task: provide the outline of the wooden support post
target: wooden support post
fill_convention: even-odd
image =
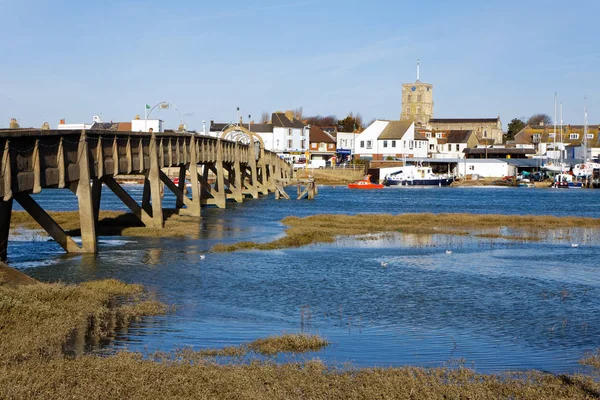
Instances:
[[[8,254],[8,242],[10,226],[13,201],[13,197],[8,200],[0,200],[0,262],[6,262]]]
[[[190,161],[189,165],[191,189],[192,189],[192,197],[191,204],[187,206],[186,214],[197,217],[201,217],[201,200],[198,176],[198,162],[200,161],[198,158],[199,151],[198,146],[199,144],[194,135],[193,135],[190,142]],[[184,174],[185,176],[185,169]],[[180,184],[181,186],[181,179]]]
[[[241,157],[241,150],[238,143],[235,148],[234,161],[233,165],[230,171],[229,181],[230,183],[230,189],[232,185],[233,198],[237,202],[242,202],[243,200],[242,174],[240,161]],[[231,174],[231,173],[233,173],[233,180]]]
[[[58,150],[57,159],[58,177],[59,175],[58,184],[58,188],[65,188],[66,185],[65,180],[65,165],[64,152],[63,137],[61,136],[60,138]]]
[[[79,179],[77,183],[76,195],[78,199],[81,235],[83,252],[92,253],[97,253],[97,248],[95,226],[94,210],[92,200],[92,192],[90,182],[91,177],[90,170],[89,155],[86,131],[82,131],[78,148]]]
[[[71,237],[67,235],[63,229],[33,200],[29,194],[25,193],[19,193],[14,195],[15,199],[44,230],[68,253],[80,253],[84,252]]]
[[[257,175],[256,151],[253,139],[251,142],[249,145],[249,157],[250,177],[249,181],[250,187],[250,193],[253,198],[259,198],[259,190]]]
[[[260,156],[259,163],[261,175],[260,182],[259,192],[264,195],[269,194],[268,181],[267,165],[266,161],[265,150],[261,144],[260,149]]]
[[[98,225],[100,206],[101,200],[102,184],[102,180],[95,177],[92,181],[92,199],[94,218],[94,222],[97,227],[97,223]]]
[[[40,162],[39,143],[39,139],[36,139],[33,154],[33,171],[34,175],[33,192],[34,194],[42,192],[41,181],[41,167]]]
[[[152,214],[152,209],[150,203],[150,183],[148,179],[147,172],[144,181],[142,200],[142,207],[145,212],[149,215],[151,216]]]
[[[2,160],[2,173],[3,179],[4,195],[3,200],[6,201],[10,200],[12,197],[12,162],[10,150],[10,139],[6,138],[5,145]]]
[[[152,210],[152,221],[151,226],[155,228],[163,228],[163,216],[161,192],[161,183],[159,173],[160,173],[158,147],[157,141],[154,131],[151,137],[151,142],[149,147],[150,155],[150,168],[148,172],[147,179],[149,182],[150,194]]]
[[[148,213],[141,207],[137,203],[115,180],[112,176],[106,176],[103,180],[107,187],[122,201],[143,224],[147,226],[152,226],[152,216]]]
[[[221,208],[226,208],[226,196],[224,184],[224,177],[223,154],[223,147],[221,139],[217,137],[217,148],[216,161],[214,165],[214,171],[213,171],[216,175],[215,187],[214,196],[214,204]]]
[[[178,177],[179,181],[178,185],[178,189],[181,193],[185,195],[186,191],[186,167],[184,166],[180,166],[179,169]],[[182,209],[184,205],[183,200],[178,199],[177,197],[176,204],[176,208],[177,210]]]

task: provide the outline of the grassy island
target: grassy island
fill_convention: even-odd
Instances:
[[[557,229],[583,228],[600,229],[600,219],[579,217],[568,217],[517,215],[479,214],[459,214],[445,213],[439,214],[423,213],[393,215],[387,214],[369,214],[347,215],[326,214],[310,216],[302,218],[288,217],[282,220],[283,224],[289,226],[284,237],[268,243],[242,242],[230,245],[219,244],[214,247],[213,251],[222,252],[249,249],[269,250],[303,246],[315,243],[324,243],[333,242],[337,236],[351,236],[389,232],[423,234],[470,235],[486,238],[500,238],[518,240],[540,240],[549,231]],[[512,233],[506,234],[502,229],[508,229]]]

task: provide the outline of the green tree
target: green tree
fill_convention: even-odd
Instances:
[[[355,116],[351,111],[347,117],[338,121],[338,132],[347,132],[362,131],[363,127],[363,120],[361,115],[357,113]]]
[[[507,133],[505,137],[505,141],[514,140],[516,134],[522,130],[526,125],[522,118],[515,118],[510,121],[508,125],[508,129]]]

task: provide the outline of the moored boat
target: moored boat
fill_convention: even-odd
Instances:
[[[583,188],[583,183],[579,181],[575,181],[572,174],[558,174],[554,176],[554,182],[552,187],[557,188]]]
[[[375,183],[371,182],[370,177],[371,179],[371,175],[367,175],[361,180],[357,181],[353,183],[348,184],[348,188],[353,189],[381,189],[385,186],[383,184]]]
[[[384,181],[385,186],[448,186],[454,181],[454,177],[449,175],[444,175],[434,174],[431,167],[417,166],[405,166],[397,171],[389,174]]]

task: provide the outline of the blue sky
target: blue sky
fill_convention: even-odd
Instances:
[[[401,83],[415,81],[415,59],[421,58],[421,80],[434,85],[435,117],[493,117],[499,114],[505,126],[513,118],[543,112],[553,115],[553,98],[555,90],[563,102],[565,123],[583,124],[583,96],[588,94],[589,122],[600,124],[600,1],[427,1],[331,1],[323,0],[235,1],[56,1],[0,0],[0,55],[0,127],[6,127],[11,116],[19,119],[22,126],[40,126],[46,120],[54,127],[62,117],[69,122],[90,122],[93,115],[101,113],[104,120],[126,121],[143,112],[143,106],[165,100],[176,104],[189,128],[202,129],[202,120],[233,121],[238,105],[245,118],[259,119],[261,113],[303,107],[304,115],[333,114],[342,117],[351,111],[360,113],[368,121],[373,118],[398,119],[401,107]],[[174,110],[162,110],[156,114],[170,127],[177,126],[179,118]]]

